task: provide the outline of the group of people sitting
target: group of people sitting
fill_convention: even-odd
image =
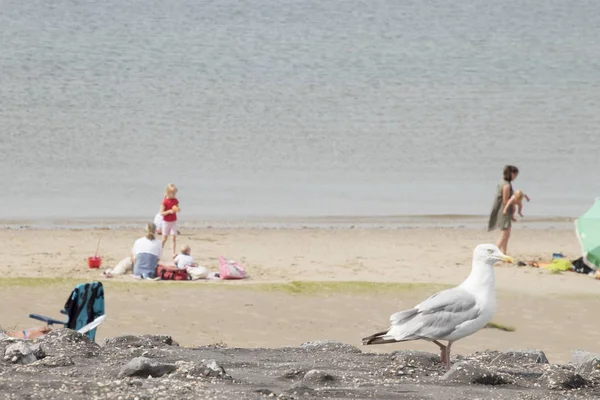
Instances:
[[[103,275],[110,278],[116,275],[123,275],[132,270],[133,278],[157,280],[161,278],[157,276],[157,270],[161,257],[163,246],[161,240],[157,239],[157,227],[155,223],[148,223],[146,227],[146,232],[144,236],[136,240],[133,246],[131,256],[127,257],[122,260],[114,267],[103,272]],[[202,275],[206,276],[207,272],[205,268],[198,266],[191,255],[191,248],[187,245],[183,245],[179,253],[173,259],[172,267],[187,270],[189,274],[195,276]]]

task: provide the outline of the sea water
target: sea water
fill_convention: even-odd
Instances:
[[[449,221],[488,214],[504,164],[516,164],[522,171],[513,185],[533,198],[523,209],[527,218],[575,217],[586,211],[600,193],[600,46],[600,1],[390,1],[239,0],[199,1],[68,0],[57,2],[4,0],[0,6],[0,219],[7,221],[75,220],[150,221],[159,208],[166,183],[178,185],[182,221],[242,221],[367,220],[378,226],[392,220],[442,216]]]

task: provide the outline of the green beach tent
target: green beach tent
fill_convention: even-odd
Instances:
[[[596,268],[600,267],[600,198],[598,198],[590,209],[575,221],[577,234],[582,248],[584,260],[589,264],[593,264]]]

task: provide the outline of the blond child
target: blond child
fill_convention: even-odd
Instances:
[[[517,190],[509,199],[504,208],[503,213],[506,215],[513,206],[516,206],[519,216],[523,217],[522,210],[522,206],[523,208],[522,201],[524,197],[528,201],[530,201],[529,197],[520,190]],[[516,218],[514,216],[514,209],[513,211],[512,221],[516,221]]]
[[[180,210],[179,206],[179,202],[176,197],[177,192],[178,190],[174,184],[168,184],[165,190],[165,195],[160,208],[160,213],[163,217],[162,232],[162,246],[163,248],[170,235],[172,238],[172,252],[174,258],[176,256],[177,214]]]
[[[174,258],[174,262],[178,269],[186,269],[189,267],[196,267],[199,265],[195,263],[193,258],[191,255],[191,249],[189,245],[185,245],[181,247],[180,253]]]

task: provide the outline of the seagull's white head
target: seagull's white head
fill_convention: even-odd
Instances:
[[[513,261],[511,257],[504,254],[494,245],[490,244],[481,244],[476,247],[473,254],[473,262],[479,262],[484,263],[488,265],[492,265],[499,261],[506,261],[510,263]]]

